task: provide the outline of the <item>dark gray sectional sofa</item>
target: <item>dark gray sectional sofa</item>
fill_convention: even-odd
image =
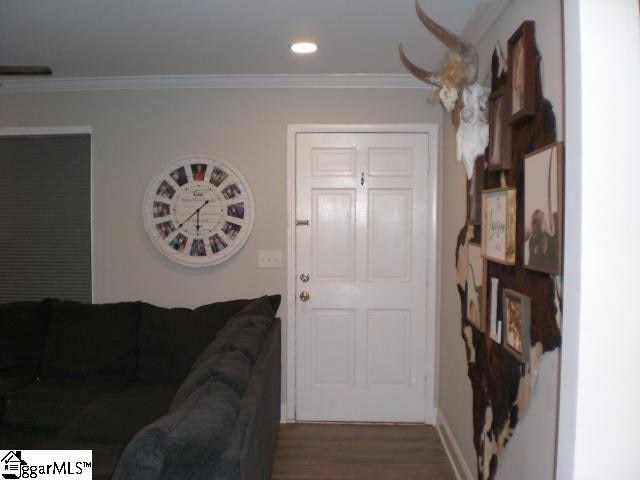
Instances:
[[[280,302],[280,295],[256,299],[220,302],[193,309],[166,309],[140,302],[131,302],[97,305],[47,299],[41,302],[20,302],[0,305],[0,449],[89,449],[93,451],[93,478],[118,480],[195,479],[265,480],[269,478],[276,444],[280,412],[280,320],[274,317]]]

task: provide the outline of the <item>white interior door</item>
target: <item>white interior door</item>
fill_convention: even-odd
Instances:
[[[426,359],[428,135],[424,133],[297,133],[296,139],[296,416],[298,420],[329,421],[423,422],[425,418],[425,369]],[[298,297],[302,291],[308,292],[309,300],[303,301]]]

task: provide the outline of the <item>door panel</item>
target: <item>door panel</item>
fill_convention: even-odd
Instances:
[[[312,275],[316,281],[352,281],[354,277],[355,261],[354,257],[355,245],[356,196],[354,190],[318,190],[314,189],[312,193],[313,208],[312,213],[313,222],[311,226],[313,233],[311,249],[314,253]]]
[[[313,361],[314,383],[317,388],[348,387],[353,387],[355,383],[354,369],[355,365],[354,353],[355,335],[355,310],[331,310],[314,310],[312,314],[313,332],[314,337]]]
[[[370,387],[410,388],[411,360],[411,314],[409,310],[369,310],[368,315],[368,375]]]
[[[410,176],[414,173],[412,167],[413,161],[413,149],[405,149],[375,148],[369,150],[369,175],[374,176]]]
[[[296,418],[300,420],[422,422],[425,418],[426,314],[426,257],[427,245],[426,206],[428,138],[426,134],[368,133],[298,133],[296,137],[296,247],[297,295],[304,290],[310,294],[308,301],[296,300]],[[301,273],[309,274],[308,283],[299,278]]]
[[[312,151],[313,165],[312,176],[356,176],[356,153],[355,149],[319,148]]]
[[[410,281],[412,222],[412,195],[410,190],[393,190],[369,189],[368,210],[369,214],[368,223],[368,281]]]

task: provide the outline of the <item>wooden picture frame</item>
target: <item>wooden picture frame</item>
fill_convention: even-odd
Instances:
[[[528,269],[558,275],[562,273],[563,221],[563,142],[555,142],[524,156],[524,202],[523,235],[521,248],[523,253],[523,266]]]
[[[529,355],[531,320],[530,316],[531,304],[530,298],[515,291],[508,289],[504,289],[503,294],[503,342],[505,349],[521,363],[528,363]]]
[[[481,240],[483,257],[489,260],[506,265],[514,265],[516,257],[516,188],[499,188],[482,191],[482,231]]]
[[[536,60],[534,40],[535,30],[535,23],[531,21],[525,21],[508,40],[508,60],[509,64],[508,77],[508,89],[510,102],[510,123],[513,124],[529,118],[535,114],[536,104],[535,92],[536,88]]]
[[[487,163],[490,171],[506,170],[511,168],[511,131],[510,124],[507,120],[510,112],[508,98],[506,94],[506,88],[503,86],[495,90],[489,97],[489,143]]]
[[[484,160],[481,158],[476,160],[474,167],[474,174],[472,178],[467,181],[467,224],[472,225],[480,225],[482,220],[482,191],[484,187],[484,178],[485,174],[484,169]]]
[[[488,296],[484,299],[488,298],[487,307],[487,319],[489,326],[489,332],[490,338],[500,345],[502,342],[502,320],[497,318],[498,310],[498,303],[500,288],[500,283],[498,278],[494,277],[490,277],[487,282],[487,286]]]
[[[485,303],[486,289],[486,261],[482,256],[481,244],[470,242],[468,246],[467,277],[465,282],[466,302],[466,316],[468,321],[476,328],[483,333],[486,329],[486,307]]]

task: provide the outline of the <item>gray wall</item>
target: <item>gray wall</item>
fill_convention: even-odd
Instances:
[[[257,268],[257,249],[286,249],[286,126],[290,123],[442,123],[442,109],[427,103],[425,90],[339,89],[230,89],[186,90],[110,91],[16,95],[0,95],[0,127],[43,126],[89,126],[93,128],[94,193],[93,197],[95,302],[139,299],[165,306],[194,306],[219,300],[275,293],[286,295],[286,269],[268,270]],[[177,157],[193,153],[212,153],[235,165],[250,182],[256,202],[256,219],[253,233],[241,251],[229,261],[211,268],[191,269],[172,263],[155,250],[144,231],[141,214],[143,193],[147,182],[158,169]],[[279,311],[286,327],[285,311]]]
[[[449,425],[471,472],[476,475],[476,454],[473,446],[472,393],[467,373],[465,347],[460,331],[460,299],[456,288],[455,255],[456,238],[465,221],[465,175],[463,167],[455,162],[455,132],[448,118],[444,126],[444,197],[442,301],[439,408]],[[533,396],[528,412],[522,417],[513,437],[507,444],[496,479],[540,480],[553,478],[555,455],[559,353],[555,351],[541,357],[539,374],[534,385]],[[489,71],[493,50],[498,40],[507,54],[507,41],[524,20],[534,20],[536,24],[536,41],[542,57],[543,93],[551,102],[556,114],[559,141],[563,139],[562,21],[560,0],[515,0],[480,41],[479,47],[481,71],[480,78],[484,79]]]

